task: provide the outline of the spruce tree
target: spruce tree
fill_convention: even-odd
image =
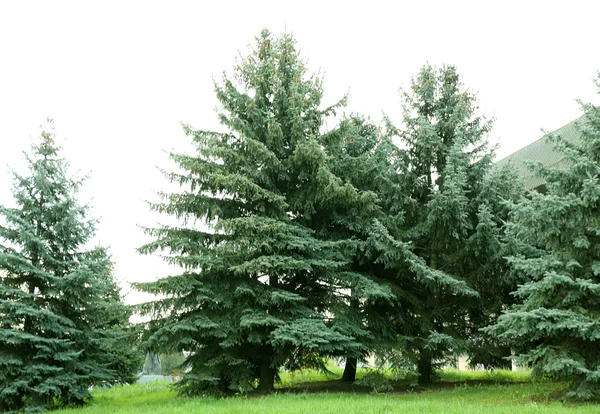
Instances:
[[[361,346],[354,341],[355,325],[336,324],[328,312],[332,304],[341,302],[339,292],[349,287],[369,284],[370,280],[348,268],[355,247],[347,239],[320,235],[314,221],[325,204],[336,205],[343,196],[351,203],[360,203],[368,196],[332,174],[322,132],[324,120],[343,104],[343,100],[331,107],[321,109],[322,81],[319,76],[309,74],[297,51],[294,39],[289,34],[276,39],[265,29],[257,39],[255,48],[237,63],[232,78],[224,74],[222,83],[215,86],[222,109],[219,119],[228,132],[221,133],[184,128],[197,147],[194,155],[170,154],[181,171],[165,175],[183,187],[179,193],[163,194],[163,202],[151,205],[154,210],[183,219],[181,225],[146,229],[156,240],[139,249],[143,253],[163,252],[168,262],[184,269],[181,274],[137,285],[140,290],[161,296],[141,306],[142,312],[154,316],[148,326],[146,346],[164,352],[189,351],[186,365],[190,368],[178,385],[181,392],[192,394],[252,389],[258,382],[259,391],[271,391],[281,366],[296,367],[317,361],[324,356],[361,355]]]
[[[310,192],[315,201],[316,213],[305,215],[305,224],[314,230],[317,237],[325,240],[344,241],[348,249],[350,264],[344,281],[333,287],[337,292],[328,306],[329,312],[334,316],[333,325],[349,333],[361,347],[361,358],[377,353],[393,344],[393,333],[384,317],[373,309],[383,304],[392,305],[394,298],[388,286],[378,275],[377,266],[365,255],[366,243],[375,220],[386,217],[384,211],[386,206],[394,203],[394,195],[389,190],[389,180],[395,178],[389,161],[397,147],[373,123],[357,114],[344,118],[339,127],[324,136],[322,142],[329,159],[330,170],[346,188],[343,193],[335,193],[327,186],[313,185]],[[342,381],[354,381],[359,357],[347,355],[343,376]]]
[[[512,256],[511,262],[515,269],[531,280],[518,288],[516,294],[522,302],[500,317],[498,323],[487,330],[514,346],[525,350],[518,358],[521,364],[533,366],[532,375],[572,381],[573,387],[570,395],[582,399],[595,399],[600,397],[600,350],[598,344],[600,334],[600,107],[589,104],[581,104],[586,115],[575,124],[581,135],[581,142],[571,143],[556,135],[548,136],[556,150],[564,154],[567,168],[559,169],[544,166],[540,163],[531,165],[535,173],[546,181],[547,193],[534,192],[516,206],[512,215],[511,230],[515,237],[537,249],[534,254]],[[600,91],[600,76],[596,83]]]
[[[399,177],[397,181],[406,196],[400,201],[401,220],[393,227],[381,223],[372,234],[372,252],[389,272],[388,277],[396,286],[394,293],[399,299],[400,314],[391,317],[400,338],[400,354],[410,364],[416,364],[420,383],[429,383],[437,367],[447,363],[454,352],[466,352],[472,345],[469,340],[481,325],[476,325],[493,316],[494,310],[486,308],[487,304],[500,291],[486,292],[484,297],[478,290],[492,281],[507,291],[504,268],[493,265],[502,261],[496,254],[512,245],[503,237],[502,199],[520,195],[503,176],[501,182],[494,182],[490,176],[493,154],[486,137],[492,126],[491,122],[478,115],[475,96],[464,88],[455,67],[447,66],[440,69],[426,65],[412,81],[410,91],[403,93],[404,125],[400,130],[388,122],[389,133],[398,137],[404,155],[397,164]]]
[[[518,285],[528,280],[512,269],[506,258],[511,255],[520,254],[530,251],[531,247],[516,238],[508,231],[509,227],[508,222],[512,206],[522,200],[525,194],[521,178],[511,164],[507,164],[499,168],[495,167],[488,173],[475,203],[477,210],[475,227],[466,244],[462,260],[463,266],[463,273],[470,286],[479,293],[477,300],[466,302],[463,334],[467,341],[467,352],[471,366],[482,364],[487,369],[511,367],[511,362],[506,357],[512,353],[505,341],[500,341],[493,336],[481,332],[481,328],[496,322],[501,313],[517,301],[512,293]]]
[[[76,194],[83,181],[67,177],[67,162],[60,157],[50,120],[40,139],[27,156],[29,175],[15,175],[13,193],[16,207],[0,207],[3,221],[0,225],[0,410],[37,410],[82,403],[90,397],[89,386],[134,380],[134,374],[139,368],[130,335],[126,329],[129,313],[120,300],[118,288],[112,277],[112,265],[104,247],[85,249],[94,234],[94,222],[87,218],[87,207],[77,203]]]

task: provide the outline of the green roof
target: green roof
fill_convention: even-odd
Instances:
[[[526,190],[530,190],[539,187],[545,183],[543,179],[534,176],[526,166],[525,161],[538,161],[548,167],[563,168],[567,165],[564,159],[564,155],[554,150],[552,144],[547,140],[548,134],[519,150],[496,162],[496,166],[502,166],[510,162],[516,168],[519,174],[524,180],[524,185]],[[568,141],[574,143],[580,141],[580,133],[576,128],[576,124],[580,118],[550,133],[559,135]]]

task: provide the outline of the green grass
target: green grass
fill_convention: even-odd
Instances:
[[[478,371],[463,371],[456,369],[445,369],[440,372],[440,381],[445,382],[479,381],[508,382],[517,383],[526,382],[529,380],[530,372],[529,370],[519,371],[501,370],[485,371],[484,370]]]
[[[114,387],[110,389],[98,389],[93,392],[95,399],[84,408],[64,410],[64,412],[95,414],[116,413],[148,413],[155,414],[178,413],[341,413],[345,414],[360,413],[504,413],[600,413],[600,405],[563,403],[558,397],[566,390],[566,385],[561,383],[527,381],[527,373],[512,373],[508,371],[498,371],[489,373],[484,371],[462,372],[455,370],[445,370],[441,376],[441,381],[431,387],[422,389],[408,387],[391,393],[373,394],[360,387],[344,384],[320,373],[312,371],[292,374],[288,373],[283,374],[281,388],[277,393],[266,396],[249,395],[226,398],[179,398],[168,384],[163,382]],[[307,392],[298,384],[312,384],[318,392]],[[365,370],[361,370],[360,375],[364,375]]]
[[[517,371],[503,370],[483,371],[463,371],[456,369],[445,369],[439,372],[440,376],[439,381],[444,382],[509,382],[513,383],[518,382],[527,382],[529,379],[530,371]],[[280,374],[281,380],[279,387],[286,388],[308,383],[323,382],[340,379],[344,369],[331,365],[327,367],[331,374],[313,370],[308,370],[293,372],[283,372]],[[357,369],[357,380],[359,380],[373,369]],[[392,370],[387,369],[382,371],[389,380],[395,379],[396,375]]]
[[[277,386],[285,388],[296,386],[297,384],[308,383],[315,383],[340,379],[344,369],[331,365],[326,368],[334,375],[331,375],[324,372],[311,369],[291,372],[281,372],[280,377],[281,383]],[[357,375],[360,375],[361,371],[359,368]]]

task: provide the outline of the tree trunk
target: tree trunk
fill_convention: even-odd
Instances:
[[[342,381],[354,382],[356,378],[357,364],[358,361],[356,357],[347,357],[344,370],[342,377]],[[356,317],[358,322],[362,325],[360,321],[360,303],[356,295],[356,291],[354,287],[351,287],[350,292],[350,304],[351,316]]]
[[[342,377],[342,381],[353,382],[355,381],[357,368],[357,362],[358,362],[356,357],[348,357],[346,360],[344,371]]]
[[[276,370],[272,368],[269,360],[264,360],[261,364],[259,382],[258,386],[256,390],[260,393],[268,393],[274,391],[274,385]]]
[[[417,365],[418,373],[419,375],[418,380],[418,384],[422,385],[426,385],[431,383],[432,369],[432,361],[431,356],[427,353],[422,353],[419,358]]]
[[[260,353],[264,356],[261,361],[258,386],[257,385],[256,391],[260,393],[269,393],[274,391],[274,383],[277,370],[271,366],[272,362],[273,348],[269,345],[265,345]],[[277,288],[279,284],[278,276],[270,275],[268,279],[269,285],[270,287]],[[268,309],[266,313],[270,313]]]

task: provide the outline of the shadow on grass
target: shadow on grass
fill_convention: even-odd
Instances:
[[[417,385],[406,380],[390,381],[394,390],[377,392],[377,394],[409,394],[447,390],[458,388],[472,388],[492,386],[517,386],[531,383],[528,381],[519,381],[488,379],[472,379],[468,380],[462,380],[450,381],[446,380],[438,381],[425,385]],[[337,393],[360,394],[373,394],[374,392],[371,387],[348,382],[337,379],[332,380],[299,382],[293,385],[279,386],[274,392],[281,393],[297,394],[300,393]],[[556,399],[563,396],[557,394]]]

